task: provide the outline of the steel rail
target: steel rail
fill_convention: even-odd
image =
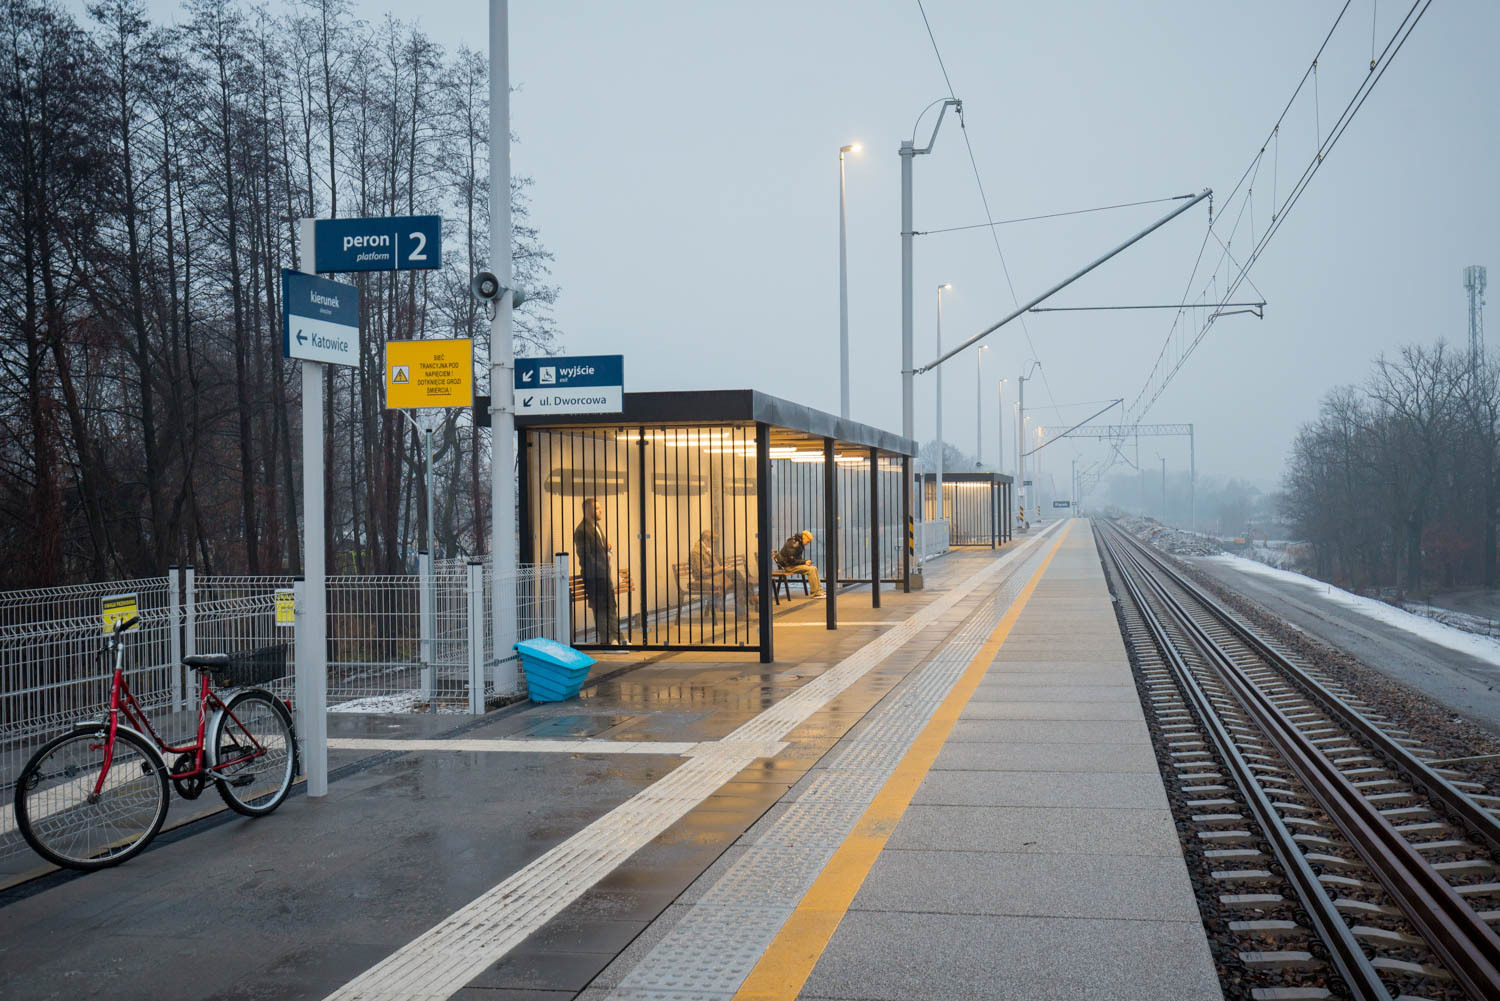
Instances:
[[[1257,656],[1288,676],[1327,711],[1340,718],[1391,759],[1448,812],[1461,820],[1471,833],[1487,842],[1491,851],[1500,851],[1500,820],[1383,729],[1261,639],[1239,618],[1186,578],[1161,557],[1127,534],[1121,533],[1132,545],[1140,550],[1164,575],[1206,609],[1211,616],[1226,627]]]
[[[1367,864],[1370,871],[1464,989],[1476,998],[1500,997],[1500,938],[1418,851],[1260,689],[1138,557],[1133,557],[1148,587],[1210,663],[1258,727],[1267,735],[1289,766]],[[1197,590],[1189,584],[1182,589],[1191,596]],[[1111,525],[1112,531],[1124,539],[1125,533]],[[1143,549],[1135,539],[1128,540],[1135,549]]]
[[[1265,790],[1242,755],[1211,701],[1126,566],[1127,555],[1117,551],[1114,543],[1098,528],[1094,529],[1161,654],[1226,768],[1231,772],[1237,786],[1318,937],[1323,941],[1335,970],[1354,1001],[1391,1001],[1390,993],[1303,854]]]

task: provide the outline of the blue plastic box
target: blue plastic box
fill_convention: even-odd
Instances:
[[[530,700],[537,703],[560,701],[577,696],[597,660],[566,645],[550,639],[533,639],[517,642],[514,646],[520,656],[522,667],[526,678]]]

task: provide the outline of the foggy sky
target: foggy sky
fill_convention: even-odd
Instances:
[[[628,389],[752,388],[838,412],[837,148],[852,141],[865,147],[848,161],[853,418],[900,431],[899,145],[924,107],[948,92],[914,2],[595,3],[511,1],[513,170],[534,177],[532,221],[556,256],[557,316],[567,353],[624,353]],[[1408,342],[1467,338],[1461,268],[1486,263],[1500,282],[1500,199],[1493,39],[1500,36],[1500,5],[1479,0],[1437,0],[1250,276],[1269,302],[1264,320],[1238,316],[1220,321],[1146,420],[1197,423],[1199,475],[1237,475],[1274,488],[1291,435],[1333,385],[1363,379],[1376,355]],[[1225,197],[1258,149],[1343,3],[1331,0],[1222,4],[1192,2],[1028,4],[927,2],[996,220],[1213,189]],[[1005,328],[985,342],[984,458],[996,461],[996,380],[1007,376],[1006,467],[1015,462],[1009,407],[1023,362],[1039,357],[1047,377],[1028,384],[1028,407],[1136,396],[1167,334],[1171,312],[1032,315]],[[918,365],[934,357],[934,287],[945,281],[944,340],[950,346],[1015,307],[987,231],[918,237],[915,270]],[[1174,207],[1166,204],[998,228],[1017,296],[1025,300]],[[1053,306],[1179,302],[1207,228],[1202,205],[1059,296]],[[915,217],[918,231],[985,221],[958,122],[948,117],[931,155],[916,158]],[[1356,0],[1320,65],[1318,112],[1325,130],[1369,67],[1372,0]],[[358,17],[414,19],[444,46],[486,46],[485,5],[355,0]],[[1256,184],[1257,227],[1314,150],[1316,122],[1306,101],[1282,130],[1277,180],[1264,170]],[[945,380],[947,439],[971,453],[976,443],[973,351],[951,362]],[[1100,445],[1052,446],[1043,465],[1065,483],[1068,459],[1101,455]],[[917,379],[917,437],[933,436],[933,378]],[[1186,467],[1186,443],[1169,440],[1141,450],[1153,465],[1159,449],[1174,473]],[[1385,2],[1374,27],[1382,45],[1408,4]],[[1093,406],[1040,414],[1047,427],[1084,418]],[[157,18],[172,17],[173,4],[152,2]]]

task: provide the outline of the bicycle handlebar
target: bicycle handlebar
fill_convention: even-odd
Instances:
[[[135,615],[126,620],[117,621],[114,626],[112,632],[117,633],[125,632],[136,626],[140,621],[139,615]]]

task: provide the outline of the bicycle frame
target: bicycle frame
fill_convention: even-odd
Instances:
[[[112,680],[108,730],[104,761],[91,798],[98,798],[110,770],[122,714],[127,726],[150,739],[164,759],[167,754],[194,753],[194,767],[189,771],[177,773],[167,764],[169,778],[177,781],[199,777],[263,755],[266,750],[228,708],[223,699],[212,689],[208,671],[199,671],[198,711],[195,740],[191,743],[180,745],[169,744],[156,731],[130,690],[123,671],[124,649],[122,634],[112,634],[109,648],[115,655]],[[210,768],[205,767],[205,736],[210,709],[227,714],[228,718],[254,746],[250,752],[232,760],[217,762]]]

